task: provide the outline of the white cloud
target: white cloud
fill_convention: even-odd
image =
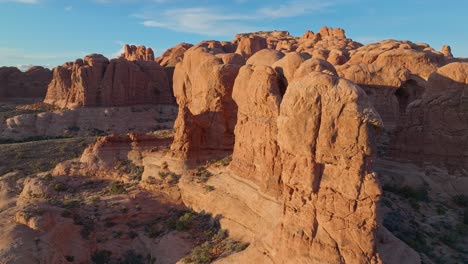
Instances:
[[[311,13],[311,12],[323,10],[333,4],[329,1],[305,0],[292,0],[294,1],[289,1],[283,4],[278,7],[264,7],[259,9],[258,12],[263,16],[269,18],[293,17]]]
[[[71,6],[67,6],[63,9],[67,12],[68,12],[72,11],[73,7]]]
[[[46,52],[27,52],[23,50],[13,48],[5,47],[0,47],[0,65],[26,65],[41,65],[45,67],[51,67],[50,64],[53,63],[61,64],[66,61],[73,61],[77,58],[83,57],[90,52],[54,52],[50,53]],[[25,69],[25,66],[21,67]]]
[[[255,28],[243,22],[255,19],[249,16],[238,14],[227,14],[221,10],[210,8],[183,8],[179,9],[174,9],[166,10],[159,19],[152,19],[150,15],[146,14],[135,15],[138,17],[143,19],[142,25],[149,27],[157,27],[169,29],[175,31],[218,36],[230,36],[238,32],[253,31],[256,29]]]
[[[209,7],[195,7],[168,9],[161,12],[134,14],[133,16],[142,20],[141,24],[147,27],[154,27],[163,28],[175,31],[193,33],[212,36],[231,36],[240,32],[250,32],[259,30],[255,25],[257,21],[268,19],[276,19],[288,17],[294,17],[321,11],[332,5],[332,1],[304,0],[290,0],[276,7],[264,7],[245,13],[234,12],[224,9]],[[236,3],[245,2],[245,0],[234,0]],[[166,0],[152,0],[155,1],[168,1]]]
[[[16,66],[19,70],[24,72],[26,71],[30,68],[34,66],[43,66],[41,67],[52,69],[53,67],[52,65],[48,64],[39,65],[25,64],[19,64],[21,65],[16,65]]]

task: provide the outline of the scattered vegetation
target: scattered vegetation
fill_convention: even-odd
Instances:
[[[151,261],[151,256],[148,257],[150,258],[145,259],[145,257],[139,254],[132,250],[128,250],[121,259],[120,257],[117,263],[122,264],[141,264],[154,263],[154,261]]]
[[[120,181],[114,181],[109,185],[107,193],[111,195],[116,195],[123,194],[127,193],[126,187],[124,183]]]
[[[144,171],[144,167],[135,165],[132,161],[128,160],[122,160],[118,162],[116,166],[119,173],[129,175],[129,176],[131,180],[139,181],[143,178],[142,177]]]
[[[158,174],[160,178],[163,182],[166,182],[172,185],[173,185],[177,184],[181,176],[173,172],[169,171],[160,171]]]
[[[205,191],[210,192],[215,190],[215,187],[210,185],[207,185],[204,187]]]
[[[419,203],[425,201],[425,202],[429,200],[428,193],[427,189],[423,187],[416,189],[410,186],[402,186],[402,187],[395,185],[383,185],[383,190],[387,192],[390,192],[408,200],[410,204],[414,209],[418,210],[421,208],[420,207]]]
[[[195,175],[197,178],[197,182],[200,183],[206,183],[208,180],[212,175],[213,174],[209,171],[208,171],[206,167],[201,166],[197,168]]]
[[[58,163],[79,157],[85,148],[94,141],[94,138],[69,138],[65,139],[60,139],[37,141],[22,143],[1,145],[0,150],[0,176],[6,173],[16,171],[20,171],[27,175],[50,170],[54,168]]]
[[[225,167],[229,165],[232,161],[232,155],[229,155],[222,159],[218,160],[214,160],[209,163],[212,164],[216,166],[220,166]]]
[[[51,111],[55,109],[52,105],[42,104],[39,106],[40,105],[36,105],[33,109],[28,109],[27,107],[21,106],[17,106],[13,104],[1,104],[0,107],[0,122],[2,122],[12,117],[25,114],[37,114],[43,112]]]

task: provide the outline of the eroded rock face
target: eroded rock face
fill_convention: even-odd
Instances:
[[[279,115],[279,109],[282,96],[281,91],[284,91],[280,77],[278,73],[270,67],[266,66],[261,66],[245,65],[240,71],[235,83],[232,96],[238,107],[237,124],[235,130],[236,141],[235,143],[233,157],[230,167],[238,175],[252,181],[258,185],[262,191],[278,196],[281,191],[280,183],[281,167],[281,162],[279,159],[279,148],[277,144],[277,130],[276,121]]]
[[[420,98],[424,92],[424,87],[415,80],[411,80],[411,74],[407,69],[389,66],[384,67],[373,64],[359,64],[357,65],[347,65],[338,68],[340,76],[354,82],[363,88],[383,120],[384,125],[387,129],[391,129],[395,128],[399,121],[401,116],[405,114],[406,106],[412,102]]]
[[[426,160],[438,162],[443,162],[453,165],[468,167],[468,100],[467,96],[468,88],[468,63],[452,63],[438,69],[435,73],[431,74],[427,83],[426,91],[421,99],[410,104],[406,110],[407,117],[398,129],[394,147],[396,156],[405,157],[409,157],[418,160]]]
[[[262,50],[257,52],[249,58],[246,62],[246,64],[255,65],[271,66],[274,63],[284,57],[284,55],[282,52],[271,49],[264,49]]]
[[[283,219],[278,235],[277,257],[281,260],[296,263],[378,263],[375,247],[375,232],[377,227],[376,212],[376,203],[381,192],[371,169],[372,143],[374,136],[374,126],[381,126],[380,118],[370,105],[363,91],[353,83],[328,74],[320,73],[311,73],[305,77],[293,81],[289,86],[283,99],[278,120],[278,140],[283,165],[282,176],[284,187],[284,208]]]
[[[429,75],[436,71],[438,67],[444,65],[447,61],[448,58],[444,56],[441,52],[438,52],[425,43],[418,43],[416,44],[409,41],[404,41],[386,40],[380,42],[364,46],[358,49],[351,54],[351,57],[347,64],[375,64],[382,67],[392,66],[402,68],[409,70],[411,74],[416,75],[424,79],[428,79]]]
[[[122,53],[120,57],[130,61],[154,61],[155,59],[153,50],[151,48],[143,46],[139,46],[131,45],[126,44],[124,47],[124,53]]]
[[[204,160],[205,156],[215,155],[213,156],[223,155],[232,150],[234,143],[234,127],[236,123],[237,108],[232,98],[232,90],[235,79],[241,66],[236,64],[224,64],[222,59],[210,53],[210,49],[203,47],[193,47],[185,53],[183,61],[177,65],[174,75],[174,91],[179,107],[179,113],[175,123],[175,132],[174,141],[171,147],[174,155],[191,160],[195,159]]]
[[[47,86],[52,78],[52,74],[51,70],[38,66],[30,67],[26,72],[22,72],[15,67],[0,67],[0,98],[44,98],[47,90]]]
[[[118,59],[114,59],[110,61],[102,55],[93,54],[85,57],[84,60],[79,59],[73,63],[68,63],[54,69],[53,79],[49,86],[45,102],[63,108],[67,107],[86,106],[120,106],[140,104],[170,104],[174,102],[167,75],[162,67],[154,61],[145,61],[141,60],[131,61],[122,58]]]
[[[175,67],[177,63],[182,61],[183,58],[186,51],[194,45],[186,43],[185,43],[181,43],[165,51],[160,57],[156,58],[156,62],[157,62],[163,67]]]
[[[233,42],[237,44],[237,48],[236,53],[237,53],[243,56],[246,60],[250,58],[252,55],[261,50],[264,49],[268,48],[268,47],[266,39],[260,36],[254,35],[246,35],[240,37],[236,40]]]

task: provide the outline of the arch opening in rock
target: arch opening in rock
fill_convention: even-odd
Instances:
[[[407,106],[412,102],[416,100],[421,98],[423,93],[424,93],[424,87],[420,86],[415,80],[408,80],[399,88],[395,91],[395,95],[398,101],[399,106],[399,110],[400,116],[405,113]]]

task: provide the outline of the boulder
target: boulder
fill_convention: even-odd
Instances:
[[[247,60],[246,64],[254,65],[258,66],[259,65],[270,66],[277,61],[281,59],[285,55],[281,52],[276,50],[270,49],[264,49],[262,50],[257,52],[253,55]]]
[[[246,60],[248,59],[254,54],[259,51],[268,47],[266,39],[262,37],[255,35],[247,35],[241,37],[235,41],[233,42],[237,44],[237,48],[236,53],[237,53],[243,56]]]

